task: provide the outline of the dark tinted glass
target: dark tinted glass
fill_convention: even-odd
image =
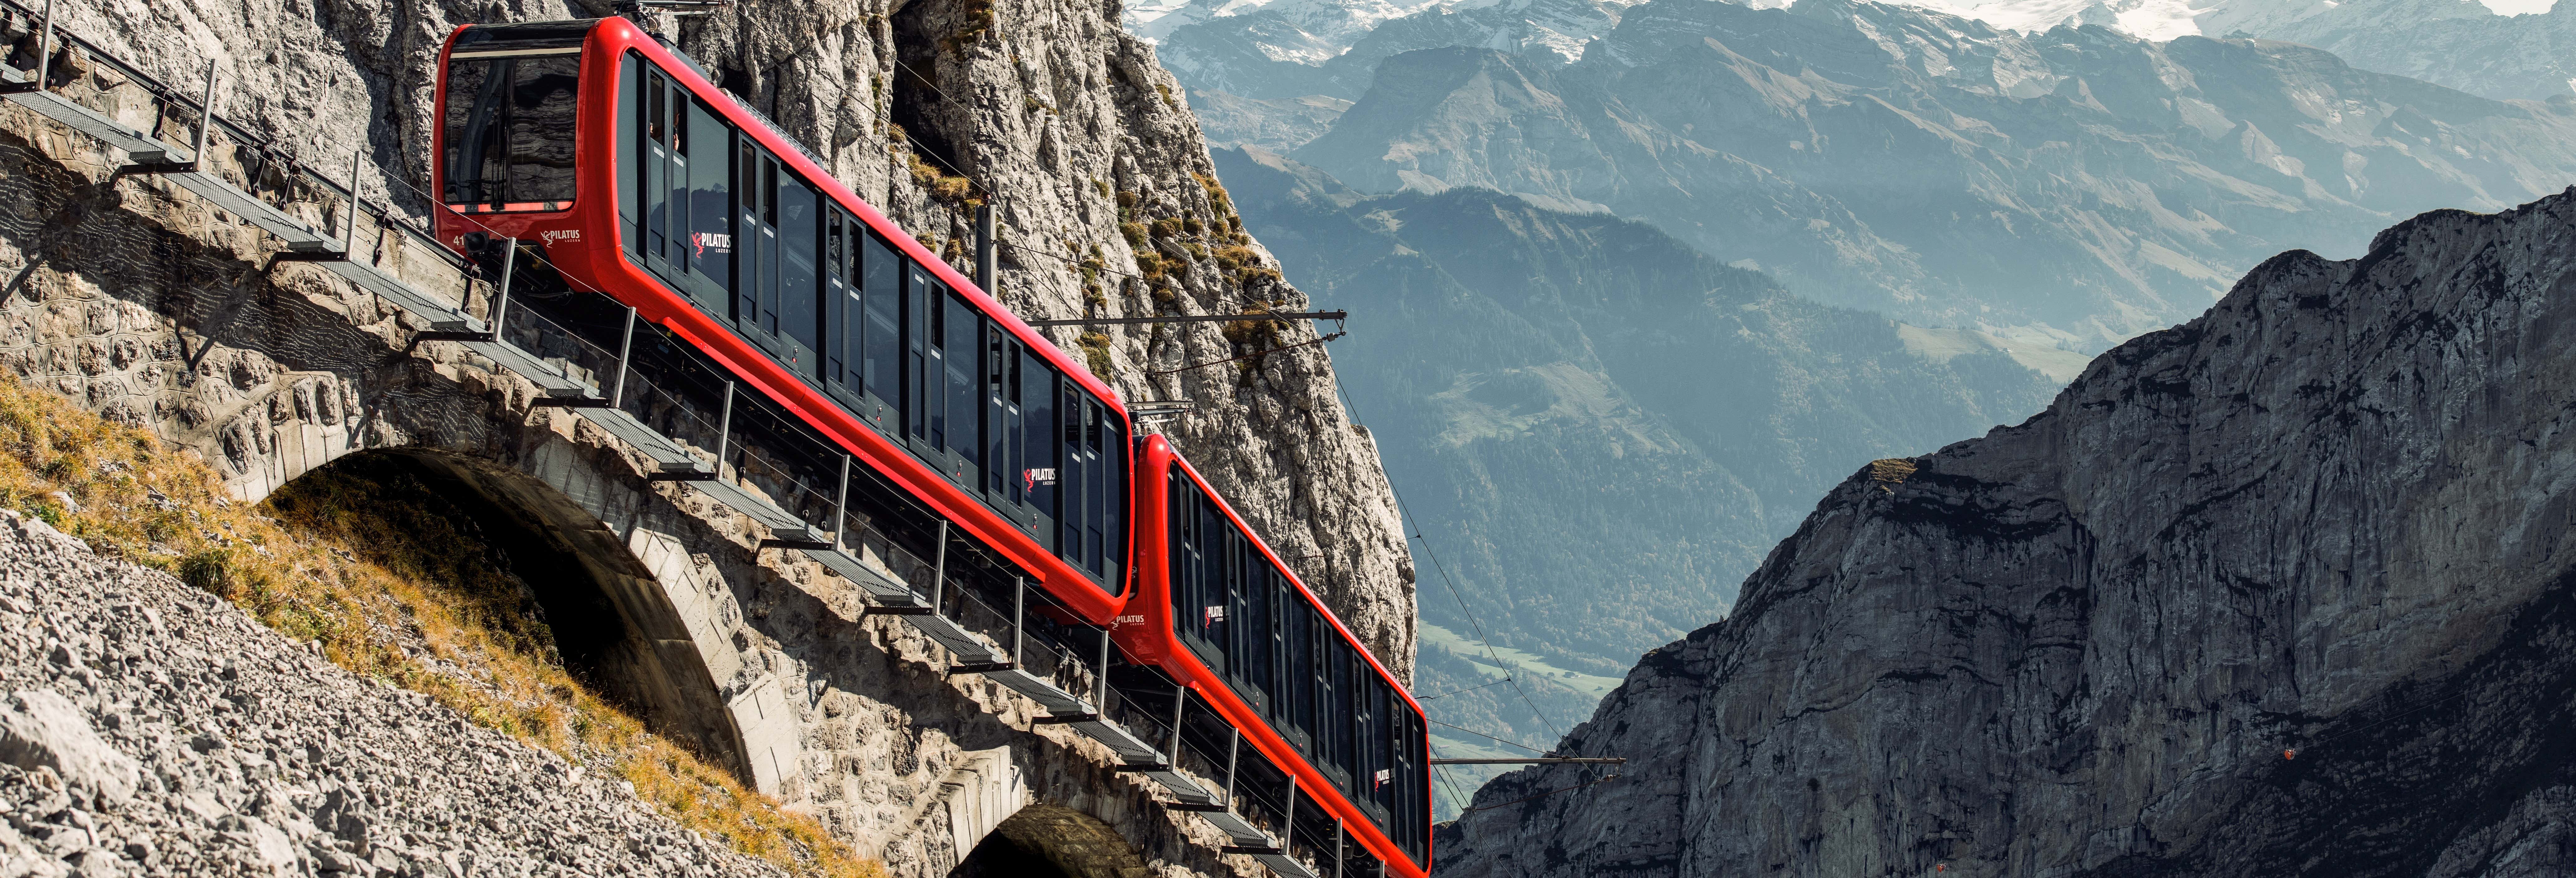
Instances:
[[[900,374],[898,360],[901,344],[900,336],[902,260],[888,244],[872,233],[863,237],[858,274],[863,289],[865,330],[860,352],[856,355],[863,363],[863,381],[866,390],[882,400],[895,399],[893,391]]]
[[[818,307],[820,287],[817,238],[820,231],[819,198],[815,190],[790,177],[781,185],[778,210],[782,247],[780,296],[780,331],[795,343],[792,367],[805,374],[815,374],[814,352],[820,349],[820,316]]]
[[[688,169],[688,236],[685,255],[690,268],[710,287],[703,293],[709,306],[721,310],[724,296],[714,292],[732,288],[734,233],[730,161],[733,130],[705,104],[687,100],[685,112],[674,115],[681,120],[676,138],[684,143]]]
[[[559,209],[574,198],[574,135],[578,101],[578,54],[489,59],[452,59],[449,68],[443,139],[444,199],[450,203],[474,203],[525,209]]]
[[[952,295],[946,298],[947,316],[943,326],[944,338],[947,420],[947,447],[966,460],[972,468],[981,468],[983,395],[980,391],[981,379],[978,369],[984,360],[982,343],[983,327],[980,315],[962,299]]]

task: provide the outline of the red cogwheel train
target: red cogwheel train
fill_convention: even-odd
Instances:
[[[1220,722],[1254,786],[1285,793],[1295,838],[1341,837],[1332,873],[1428,876],[1431,803],[1426,723],[1419,705],[1161,435],[1139,435],[1119,395],[824,171],[803,149],[716,85],[690,57],[625,18],[459,27],[441,53],[434,169],[441,239],[464,252],[495,238],[538,247],[573,296],[605,296],[793,419],[1044,592],[1059,621],[1109,632],[1129,675],[1152,674],[1199,706],[1190,733],[1202,740]]]

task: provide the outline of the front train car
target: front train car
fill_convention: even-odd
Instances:
[[[1268,810],[1272,827],[1294,822],[1296,841],[1324,859],[1332,858],[1337,836],[1349,838],[1347,875],[1427,876],[1430,867],[1431,781],[1426,720],[1420,706],[1165,439],[1148,435],[1137,461],[1137,560],[1141,589],[1128,605],[1132,622],[1117,629],[1126,648],[1189,686],[1196,699],[1267,759],[1266,770],[1243,776],[1238,795],[1248,810]],[[1298,811],[1289,803],[1301,796],[1317,805]],[[1200,736],[1212,753],[1228,745]]]
[[[1115,392],[840,184],[800,147],[716,88],[693,60],[623,18],[459,27],[442,51],[433,164],[441,240],[493,267],[502,246],[519,247],[508,331],[572,337],[597,329],[595,348],[617,350],[615,324],[633,308],[639,359],[660,355],[684,375],[667,383],[757,394],[778,411],[778,430],[813,432],[863,469],[854,484],[880,489],[879,508],[921,507],[1087,620],[1105,625],[1123,606],[1128,574],[1130,419]],[[779,479],[787,493],[832,494],[828,459],[809,477]],[[674,430],[716,431],[725,404],[712,400]],[[725,461],[720,472],[796,469],[798,460]],[[937,542],[918,528],[894,536]],[[735,448],[711,437],[702,448]]]

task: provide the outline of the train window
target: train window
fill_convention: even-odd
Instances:
[[[1029,511],[1029,530],[1051,551],[1056,549],[1060,468],[1060,444],[1056,438],[1059,430],[1054,400],[1058,374],[1035,350],[1021,348],[1019,396],[1026,428],[1020,436],[1020,476],[1026,495],[1023,501]]]
[[[442,135],[444,200],[452,204],[473,204],[489,210],[566,210],[575,196],[575,123],[579,100],[578,88],[579,54],[575,53],[449,59]]]
[[[857,274],[861,279],[865,316],[864,336],[858,339],[859,349],[850,355],[852,359],[863,363],[863,391],[878,404],[901,397],[897,390],[902,372],[899,359],[902,348],[901,291],[904,272],[903,261],[886,241],[871,233],[863,236]]]
[[[846,386],[849,382],[845,359],[853,338],[862,328],[859,318],[860,310],[847,256],[851,245],[848,233],[854,231],[846,214],[835,204],[825,209],[825,278],[821,298],[823,307],[819,318],[824,331],[818,359],[819,376],[831,385]]]
[[[938,305],[947,295],[926,270],[907,261],[903,296],[904,360],[902,381],[905,434],[915,443],[915,451],[931,457],[944,437],[945,400],[933,402],[932,393],[945,387],[936,377],[941,366],[935,340]],[[944,422],[934,426],[932,417]]]
[[[1022,431],[1017,391],[1020,344],[988,320],[984,328],[985,429],[982,453],[985,474],[982,487],[994,503],[1016,507],[1021,492],[1018,480],[1020,470],[1015,453],[1020,444],[1013,438]]]
[[[1313,755],[1312,730],[1315,726],[1316,681],[1315,638],[1321,623],[1314,608],[1298,599],[1288,609],[1283,630],[1286,654],[1285,736],[1302,752]]]
[[[986,359],[983,352],[984,322],[981,315],[965,299],[952,293],[945,298],[946,310],[941,346],[944,353],[945,401],[948,408],[945,449],[950,453],[950,476],[964,486],[978,486],[983,463],[983,396],[980,370]]]
[[[1266,714],[1272,704],[1270,678],[1271,668],[1270,653],[1273,636],[1272,607],[1275,575],[1269,568],[1268,560],[1255,545],[1246,540],[1242,546],[1244,575],[1235,598],[1241,614],[1237,630],[1235,672],[1242,681],[1239,687],[1254,708]]]
[[[765,205],[776,198],[774,187],[761,185],[761,165],[768,157],[749,136],[743,136],[737,143],[733,168],[737,174],[739,237],[741,261],[735,281],[733,314],[737,327],[756,340],[765,336],[760,330],[763,291],[775,285],[777,230],[763,221]]]
[[[819,193],[790,174],[781,180],[777,209],[781,244],[778,322],[786,349],[782,355],[792,370],[809,376],[818,374],[817,353],[821,348],[819,302],[820,269],[817,241],[821,228]]]
[[[642,117],[642,60],[630,51],[621,59],[616,116],[618,120],[616,154],[618,163],[640,163],[642,146],[640,140]],[[641,184],[641,173],[622,168],[617,175],[621,241],[623,248],[631,255],[639,257],[643,254]]]
[[[686,292],[705,309],[722,311],[733,283],[734,230],[730,162],[733,130],[708,104],[687,98],[681,107],[674,107],[674,119],[682,120],[675,137],[681,139],[686,168],[687,204],[680,258],[686,266]]]

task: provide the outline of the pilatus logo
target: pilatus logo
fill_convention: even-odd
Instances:
[[[578,241],[582,239],[582,233],[580,229],[563,229],[559,230],[549,230],[542,232],[542,238],[548,242],[561,241]]]
[[[1140,614],[1136,615],[1124,615],[1115,617],[1113,621],[1113,627],[1120,625],[1137,624],[1143,624],[1146,618]]]
[[[702,258],[711,250],[718,253],[731,253],[733,245],[733,235],[728,233],[696,232],[690,236],[695,251],[695,255]]]

